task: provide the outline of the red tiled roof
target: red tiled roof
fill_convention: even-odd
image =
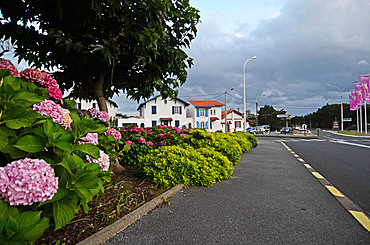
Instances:
[[[210,117],[210,120],[219,120],[219,118],[215,117]]]
[[[170,118],[160,118],[161,121],[172,121],[174,119]]]
[[[220,102],[216,101],[204,101],[192,100],[187,101],[198,107],[208,107],[219,106],[223,106],[224,104]]]

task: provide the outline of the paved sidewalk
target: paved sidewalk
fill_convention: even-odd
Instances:
[[[284,148],[282,144],[270,139],[259,138],[259,147],[243,155],[240,163],[236,167],[231,179],[215,185],[209,188],[197,187],[188,188],[176,195],[169,205],[164,205],[143,218],[110,240],[105,244],[255,244],[370,244],[370,233],[363,228],[341,205],[306,169],[293,155]]]

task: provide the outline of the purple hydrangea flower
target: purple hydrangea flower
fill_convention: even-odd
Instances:
[[[0,196],[3,198],[13,206],[22,205],[31,205],[37,202],[43,202],[52,199],[58,188],[58,179],[55,175],[54,169],[42,159],[35,159],[25,158],[17,161],[13,161],[3,168],[0,168]]]
[[[49,100],[45,100],[41,102],[33,105],[33,110],[39,113],[44,116],[48,116],[52,117],[53,122],[63,125],[63,111],[61,106],[57,104],[53,101]]]
[[[95,108],[92,108],[88,109],[88,112],[92,119],[96,119],[98,115],[98,110]]]

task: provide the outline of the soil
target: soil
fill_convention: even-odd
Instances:
[[[89,211],[87,214],[81,209],[70,223],[64,227],[56,231],[53,231],[53,225],[48,229],[45,232],[41,238],[35,244],[56,244],[59,240],[61,244],[76,244],[107,226],[113,223],[120,218],[134,210],[149,201],[163,193],[165,190],[156,188],[152,183],[137,177],[133,173],[134,167],[126,166],[124,170],[121,173],[113,175],[111,182],[105,185],[105,192],[101,195],[94,197],[92,201],[89,204]]]

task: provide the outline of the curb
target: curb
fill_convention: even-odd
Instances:
[[[254,135],[256,138],[261,137],[267,137],[284,138],[292,138],[309,139],[318,139],[322,138],[322,136],[310,135],[311,136],[297,135],[288,135],[282,134],[284,135],[274,134],[254,134]]]
[[[78,245],[97,245],[102,244],[135,222],[166,201],[167,201],[172,197],[183,189],[184,185],[182,184],[176,186],[159,196],[153,199],[147,203],[128,214],[123,217],[114,223],[108,226],[77,244]]]

